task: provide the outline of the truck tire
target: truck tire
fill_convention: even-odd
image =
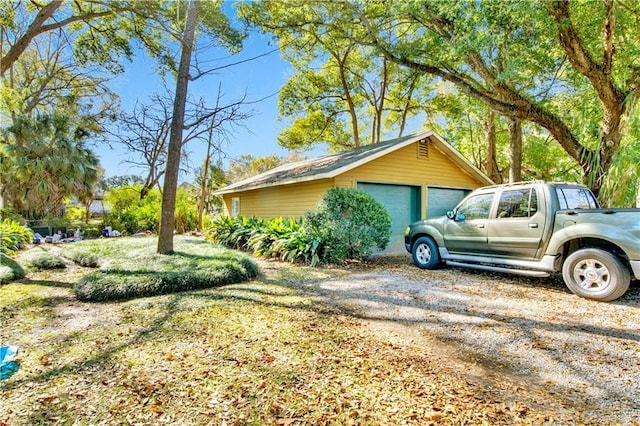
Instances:
[[[414,243],[412,247],[412,256],[415,264],[422,269],[435,269],[440,265],[441,261],[437,245],[433,239],[429,237],[419,237]]]
[[[628,269],[624,266],[619,258],[610,253],[600,249],[592,248],[585,248],[572,253],[563,263],[562,272],[565,283],[574,294],[586,298],[601,301],[611,301],[620,297],[628,290],[630,283],[630,274]]]

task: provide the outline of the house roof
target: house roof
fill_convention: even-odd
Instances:
[[[249,178],[229,185],[214,192],[219,195],[256,189],[335,177],[341,174],[413,143],[427,139],[447,155],[461,168],[487,185],[494,184],[488,177],[465,158],[438,134],[432,131],[428,131],[360,147],[330,155],[286,164]]]

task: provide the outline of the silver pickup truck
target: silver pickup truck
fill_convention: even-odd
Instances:
[[[535,276],[546,276],[561,271],[565,283],[572,292],[582,297],[603,301],[611,301],[620,297],[628,290],[632,276],[640,280],[640,209],[602,209],[589,189],[578,184],[562,183],[530,182],[480,188],[469,195],[452,211],[442,218],[424,220],[412,223],[405,231],[405,248],[411,253],[415,264],[422,269],[435,269],[443,262],[449,265]]]

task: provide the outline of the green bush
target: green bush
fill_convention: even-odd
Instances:
[[[0,284],[11,282],[25,277],[25,272],[23,268],[14,260],[10,258],[6,255],[4,253],[0,253]]]
[[[267,220],[239,216],[235,218],[227,217],[219,217],[213,220],[211,226],[205,231],[205,236],[208,240],[227,247],[252,251],[256,256],[273,257],[292,262],[304,262],[316,265],[319,260],[317,252],[320,243],[316,240],[308,240],[304,232],[302,220],[277,218]]]
[[[123,233],[133,234],[140,231],[147,230],[157,231],[159,225],[161,205],[161,197],[160,192],[156,189],[149,192],[144,199],[140,200],[141,185],[129,185],[110,190],[105,197],[105,203],[109,206],[110,212],[103,216],[104,225]]]
[[[72,206],[73,207],[66,207],[64,213],[64,218],[71,222],[81,222],[85,220],[87,215],[87,212],[85,208]]]
[[[64,261],[60,258],[52,254],[47,250],[42,247],[35,247],[22,253],[21,253],[19,257],[20,262],[29,270],[39,270],[58,269],[62,269],[66,267]]]
[[[265,221],[254,217],[237,216],[237,217],[220,216],[212,221],[211,225],[205,232],[205,237],[212,242],[228,247],[238,249],[249,249],[248,244],[249,239],[254,232],[264,226]]]
[[[110,226],[121,233],[134,234],[141,231],[157,231],[159,226],[162,198],[160,191],[156,189],[149,191],[145,197],[140,201],[141,185],[129,185],[110,190],[105,197],[105,202],[109,207],[110,213],[103,215],[104,226]],[[178,233],[185,233],[197,229],[198,223],[197,202],[189,192],[184,188],[179,187],[176,194],[175,229]]]
[[[31,242],[33,237],[33,232],[28,228],[10,219],[4,219],[0,224],[0,252],[1,252],[11,255],[15,254],[15,252]]]
[[[106,239],[76,242],[63,247],[63,255],[76,259],[92,258],[94,263],[100,266],[100,270],[88,274],[78,281],[74,288],[74,293],[79,300],[88,301],[103,301],[143,297],[219,286],[248,280],[257,276],[258,270],[254,262],[244,254],[227,250],[201,240],[178,238],[174,240],[175,252],[171,255],[159,255],[155,253],[157,237],[124,237],[115,239]],[[85,251],[88,255],[80,255],[80,251]]]
[[[390,237],[391,218],[388,212],[383,206],[367,193],[353,189],[336,187],[327,191],[320,203],[317,211],[306,213],[304,220],[304,227],[307,240],[316,240],[321,242],[320,256],[322,261],[328,263],[341,263],[348,259],[361,259],[369,255],[374,247],[381,249],[386,248]]]
[[[389,242],[391,221],[390,215],[384,207],[369,195],[363,192],[346,188],[333,188],[325,194],[317,212],[308,212],[302,220],[276,218],[269,221],[255,218],[237,217],[220,217],[214,220],[211,227],[205,233],[207,240],[232,248],[250,250],[257,256],[274,257],[293,262],[298,261],[307,262],[315,265],[321,260],[326,263],[341,263],[348,259],[362,259],[370,254],[374,247],[384,249]]]

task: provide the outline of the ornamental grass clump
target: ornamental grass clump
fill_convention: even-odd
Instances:
[[[0,284],[8,283],[25,277],[25,272],[21,265],[3,253],[0,253]]]
[[[35,247],[20,254],[19,259],[20,263],[29,270],[37,271],[39,270],[64,269],[66,266],[63,260],[59,257],[54,255],[44,248],[42,247]]]
[[[96,302],[144,297],[213,287],[245,281],[257,277],[258,269],[254,262],[244,254],[231,251],[201,240],[177,237],[174,241],[175,251],[170,255],[160,255],[155,252],[157,241],[156,237],[132,237],[128,238],[104,239],[74,243],[73,249],[63,248],[63,254],[67,256],[67,250],[74,256],[70,258],[83,258],[77,254],[83,247],[95,255],[99,269],[86,275],[78,281],[74,287],[74,293],[79,300]]]

